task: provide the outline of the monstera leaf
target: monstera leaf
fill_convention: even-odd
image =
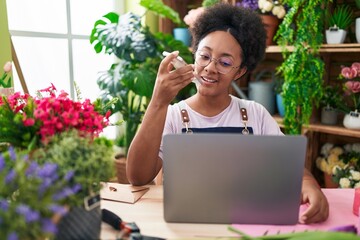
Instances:
[[[104,51],[109,54],[114,53],[118,58],[128,60],[126,61],[143,62],[148,57],[154,57],[156,53],[156,42],[154,38],[147,27],[142,26],[141,21],[141,17],[130,12],[120,16],[116,21],[116,13],[111,13],[103,16],[103,18],[107,19],[107,22],[101,20],[96,22],[89,41],[94,44],[94,48],[97,53]]]

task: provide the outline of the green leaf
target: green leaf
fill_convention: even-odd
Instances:
[[[168,6],[164,4],[161,0],[141,0],[140,3],[140,5],[151,11],[156,14],[169,19],[175,23],[177,24],[181,24],[182,22],[182,20],[180,18],[178,13],[174,10]]]

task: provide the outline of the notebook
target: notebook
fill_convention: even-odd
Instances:
[[[213,133],[203,133],[199,134],[172,134],[164,136],[164,155],[163,159],[164,175],[164,221],[182,223],[257,224],[293,225],[298,222],[299,209],[301,201],[301,190],[306,150],[307,139],[303,136],[268,136]]]

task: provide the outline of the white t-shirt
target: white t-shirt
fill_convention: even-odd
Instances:
[[[251,101],[237,98],[237,97],[231,95],[231,102],[227,108],[216,116],[210,117],[204,116],[193,110],[183,101],[169,106],[168,109],[164,128],[163,135],[174,133],[185,133],[185,126],[183,123],[180,109],[186,109],[189,117],[189,127],[194,133],[199,132],[216,132],[241,133],[244,128],[244,124],[240,112],[240,108],[246,108],[248,117],[247,127],[251,134],[258,135],[283,135],[277,123],[267,110],[261,104]],[[163,144],[161,143],[159,154],[159,158],[163,159]]]

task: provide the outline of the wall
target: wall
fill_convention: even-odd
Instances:
[[[0,0],[0,74],[2,74],[3,70],[3,66],[7,61],[11,61],[11,52],[10,37],[8,28],[8,24],[6,8],[6,0]]]

